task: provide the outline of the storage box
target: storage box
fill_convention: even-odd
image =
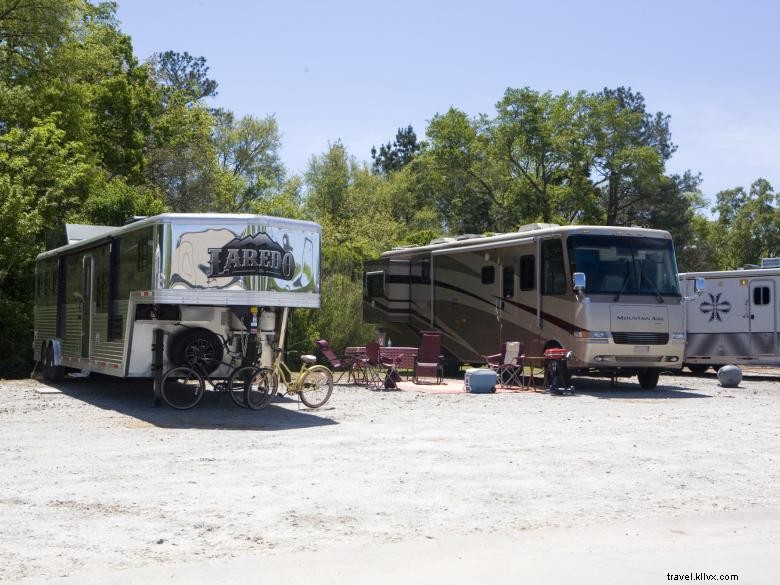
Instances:
[[[476,393],[491,393],[496,391],[497,375],[494,370],[486,368],[471,368],[466,371],[464,381],[465,388],[467,392]]]

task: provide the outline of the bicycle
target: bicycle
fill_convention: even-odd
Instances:
[[[271,368],[258,368],[245,388],[244,401],[250,409],[260,410],[269,404],[273,396],[277,394],[280,384],[284,386],[284,393],[290,395],[297,394],[303,404],[310,408],[318,408],[324,405],[331,396],[333,388],[333,376],[331,370],[322,365],[316,365],[316,357],[311,355],[301,355],[301,367],[294,379],[292,372],[282,359],[282,351],[278,348],[274,348],[275,358]]]
[[[163,377],[161,385],[161,398],[172,408],[183,410],[195,407],[204,396],[207,382],[215,392],[227,392],[234,403],[239,407],[246,408],[246,380],[259,368],[251,365],[235,367],[235,363],[242,358],[242,352],[231,350],[226,338],[219,334],[212,334],[222,342],[223,348],[229,357],[229,363],[215,358],[214,347],[207,343],[191,343],[183,353],[186,365],[175,366],[167,371]],[[225,377],[215,377],[211,375],[223,365],[233,370]]]

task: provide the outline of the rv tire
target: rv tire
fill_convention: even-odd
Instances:
[[[223,346],[218,336],[211,331],[203,328],[197,328],[184,331],[173,338],[171,348],[171,361],[178,366],[192,365],[194,359],[202,358],[200,365],[208,374],[213,373],[220,365],[223,355]]]
[[[656,388],[659,380],[659,372],[656,370],[644,370],[637,373],[639,383],[641,388],[647,390],[651,390]]]

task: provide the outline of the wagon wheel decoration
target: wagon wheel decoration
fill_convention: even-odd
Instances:
[[[715,320],[722,321],[721,315],[729,313],[732,307],[730,302],[726,300],[721,300],[722,293],[718,293],[714,295],[711,293],[707,293],[709,297],[709,301],[702,301],[700,305],[700,311],[705,314],[709,314],[709,323]]]

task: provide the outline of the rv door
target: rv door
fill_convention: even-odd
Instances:
[[[82,260],[83,266],[82,299],[80,306],[80,312],[82,328],[81,335],[81,356],[84,358],[90,358],[90,353],[91,331],[92,321],[91,317],[93,312],[92,308],[94,281],[93,277],[94,259],[92,255],[84,255]]]
[[[748,313],[750,337],[750,345],[751,355],[771,355],[777,353],[776,340],[776,318],[775,307],[776,303],[774,282],[770,280],[751,280],[750,285],[750,293],[748,303]]]

